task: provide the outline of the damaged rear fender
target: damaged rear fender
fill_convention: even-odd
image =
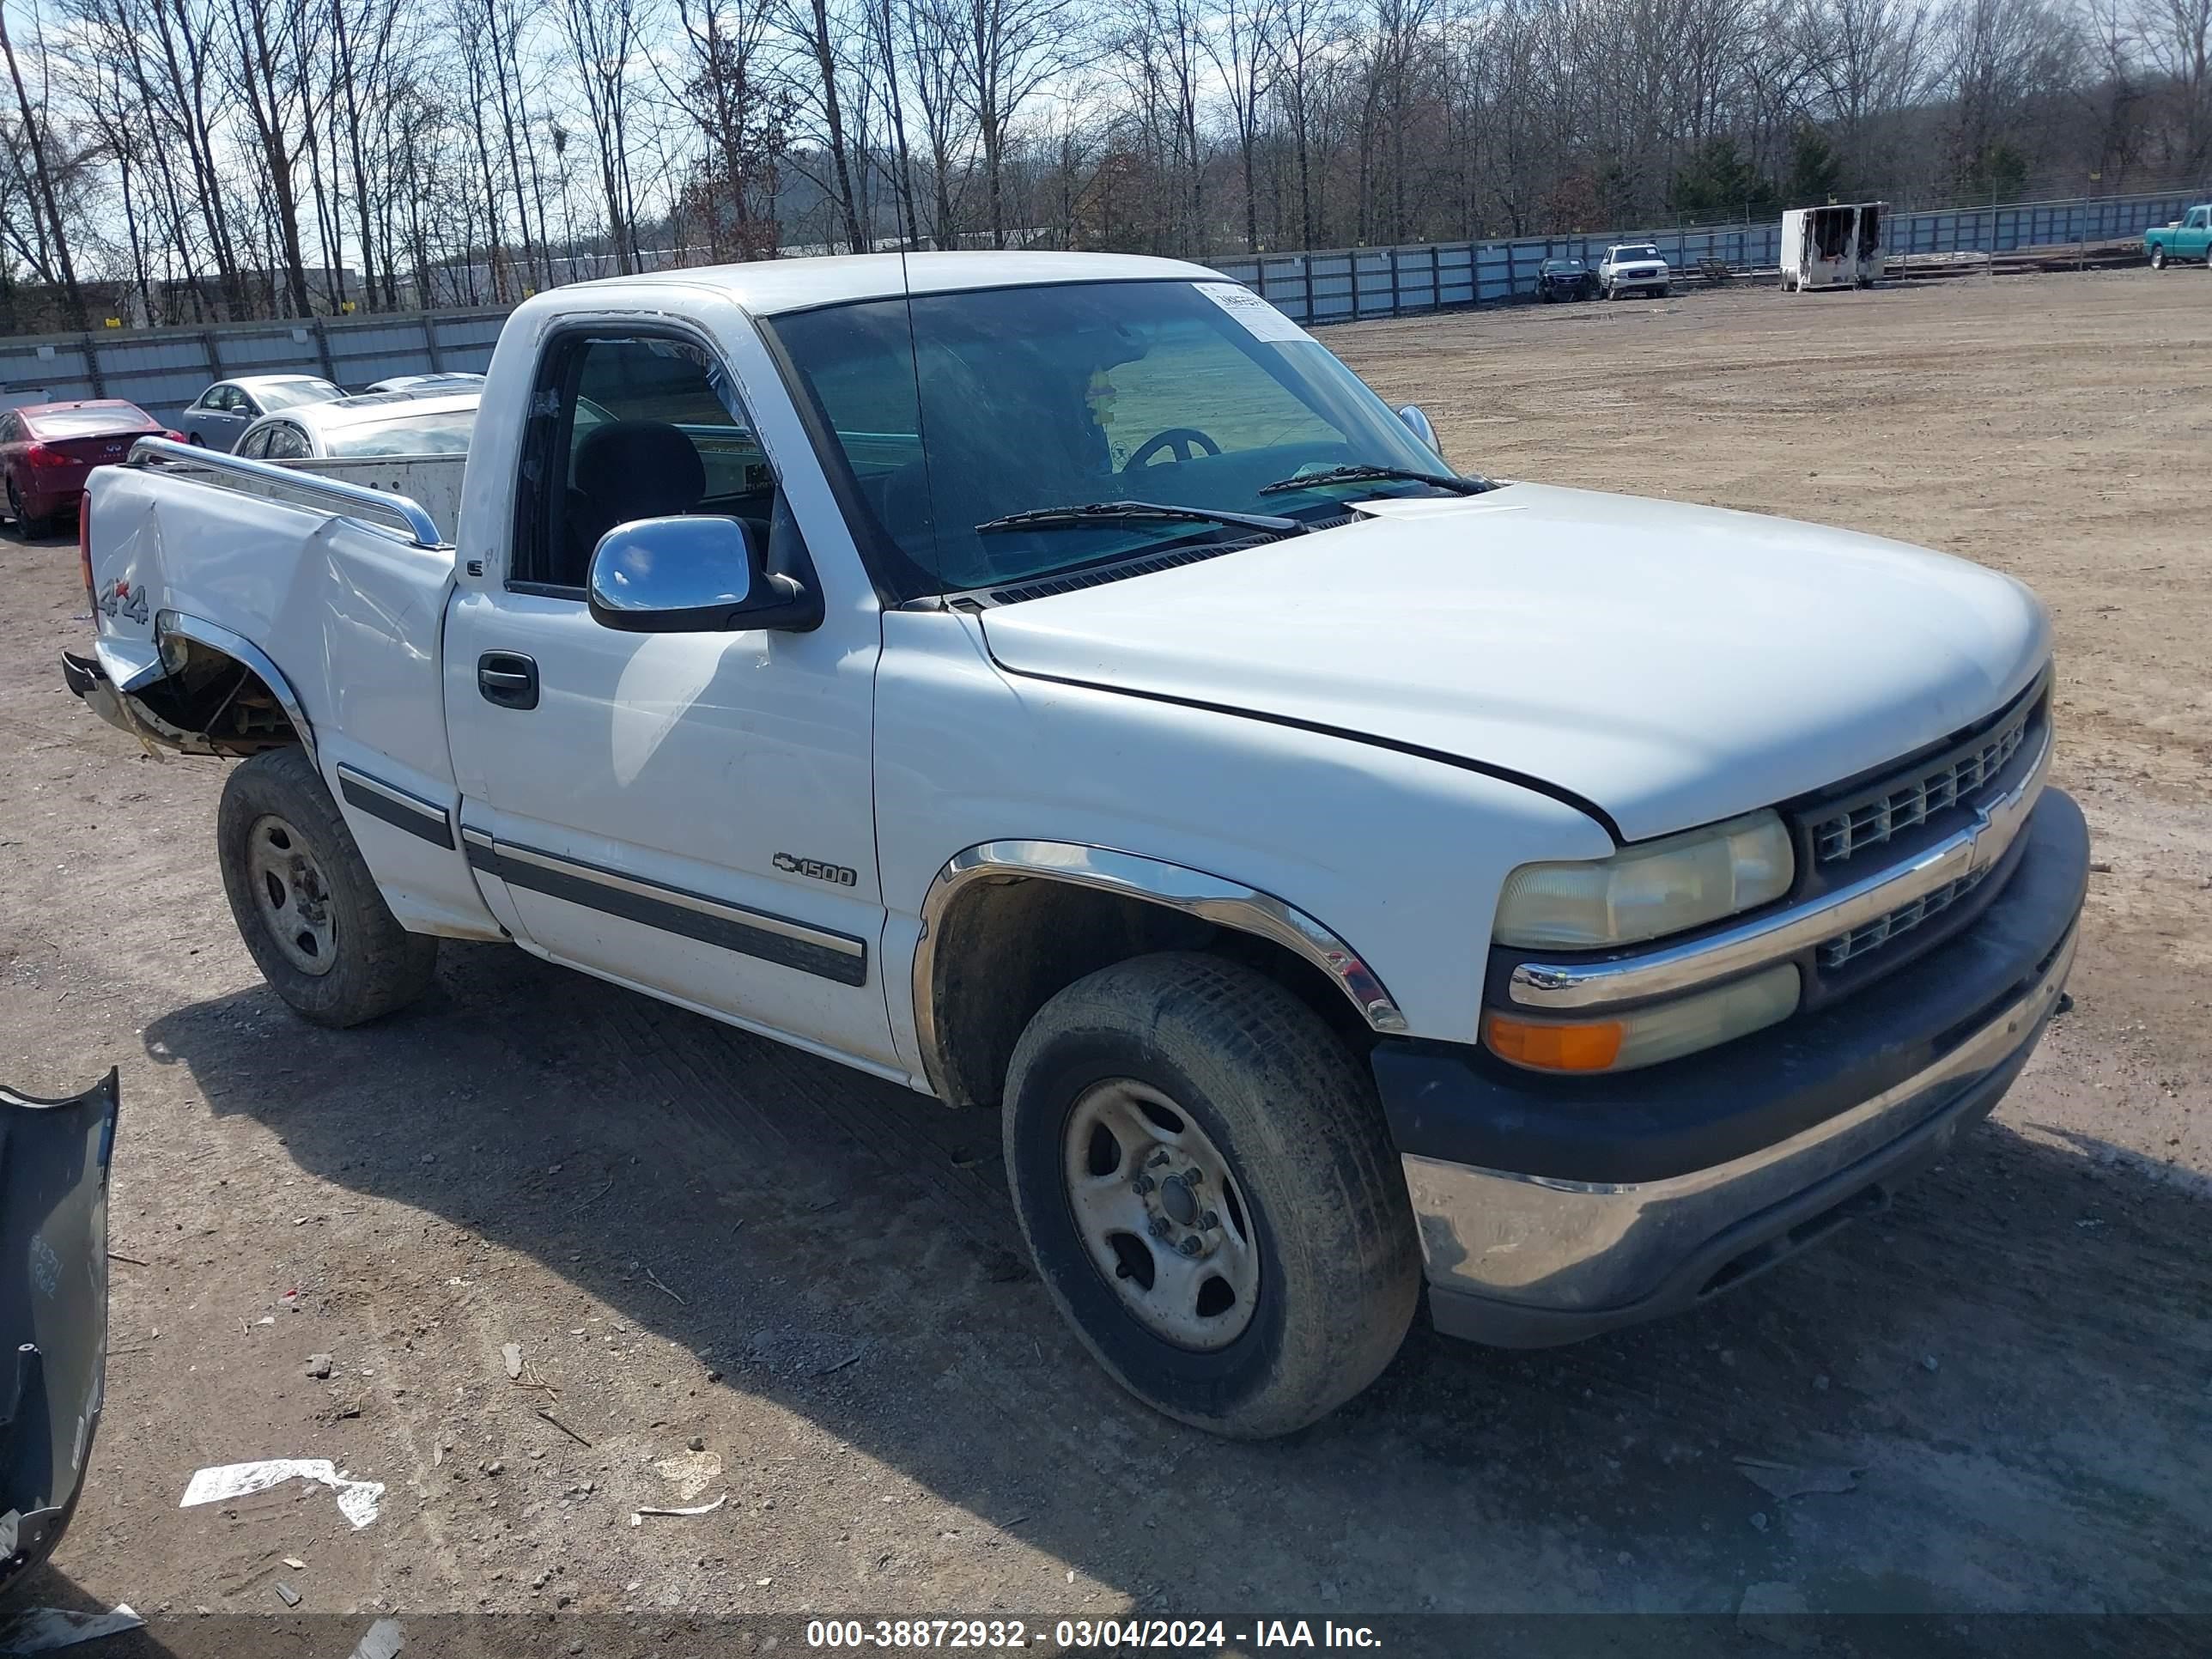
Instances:
[[[271,660],[249,641],[219,627],[173,612],[162,612],[158,657],[125,678],[105,651],[88,655],[64,651],[61,662],[67,686],[104,720],[149,745],[189,754],[240,757],[296,742],[314,752],[312,726],[292,688]]]
[[[112,1070],[102,1082],[74,1098],[37,1099],[0,1086],[0,1595],[50,1553],[68,1525],[78,1500],[102,1407],[107,1340],[107,1188],[118,1103],[118,1075]]]

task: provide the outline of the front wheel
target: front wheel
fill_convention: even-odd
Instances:
[[[1670,283],[1660,283],[1656,289],[1656,297],[1662,300],[1670,296]]]
[[[2154,246],[2150,252],[2149,258],[2150,268],[2155,270],[2162,270],[2166,264],[2166,251],[2163,246]]]
[[[1009,1066],[1004,1150],[1018,1217],[1047,1290],[1091,1354],[1130,1394],[1172,1418],[1226,1436],[1256,1438],[1287,1433],[1314,1421],[1366,1388],[1395,1355],[1413,1315],[1421,1279],[1418,1237],[1399,1164],[1365,1070],[1321,1018],[1280,986],[1245,967],[1208,956],[1176,953],[1142,957],[1102,969],[1060,993],[1030,1022]]]
[[[340,1029],[373,1019],[410,1004],[428,988],[434,970],[438,941],[404,931],[391,913],[310,756],[295,744],[263,752],[240,763],[226,781],[217,818],[218,859],[230,907],[244,942],[264,977],[295,1011],[313,1024]]]

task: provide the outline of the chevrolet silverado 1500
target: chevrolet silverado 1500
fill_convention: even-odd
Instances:
[[[229,757],[216,854],[246,945],[277,993],[310,1020],[345,1026],[398,1010],[426,986],[440,937],[502,941],[1000,1118],[1013,1203],[1048,1291],[1109,1372],[1159,1410],[1231,1435],[1289,1431],[1352,1395],[1388,1364],[1425,1294],[1441,1330],[1500,1344],[1555,1344],[1698,1304],[1863,1212],[1995,1103],[2031,1053],[2069,971],[2088,854],[2081,812],[2045,780],[2052,742],[2049,623],[2025,587],[1972,564],[1878,538],[1719,510],[1457,474],[1415,408],[1393,413],[1322,344],[1243,289],[1182,263],[1103,256],[949,253],[766,263],[566,287],[519,307],[495,346],[451,539],[404,500],[154,440],[92,477],[83,545],[97,636],[64,672],[104,718],[152,744]]]

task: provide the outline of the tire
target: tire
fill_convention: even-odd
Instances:
[[[1164,1415],[1231,1438],[1286,1434],[1315,1421],[1366,1388],[1395,1357],[1413,1317],[1422,1282],[1418,1236],[1401,1169],[1364,1068],[1317,1016],[1278,984],[1241,965],[1200,954],[1163,953],[1111,965],[1060,992],[1029,1023],[1009,1065],[1003,1146],[1017,1215],[1045,1286],[1085,1346],[1122,1388]]]
[[[207,447],[204,438],[198,433],[194,433],[189,435],[188,442],[195,447]]]
[[[225,783],[217,817],[217,856],[232,913],[247,949],[271,987],[302,1018],[328,1028],[349,1027],[397,1011],[418,999],[434,977],[438,941],[403,929],[386,905],[344,821],[305,748],[291,745],[253,756],[233,769]]]
[[[16,522],[19,536],[25,541],[38,540],[52,533],[55,526],[55,520],[52,517],[33,518],[25,514],[17,485],[11,477],[7,483],[6,494],[9,514]]]
[[[1662,283],[1657,286],[1656,292],[1656,297],[1662,300],[1669,297],[1671,285],[1668,283]]]
[[[2154,270],[2162,270],[2166,264],[2166,250],[2162,245],[2154,245],[2150,251],[2149,258],[2150,268]]]

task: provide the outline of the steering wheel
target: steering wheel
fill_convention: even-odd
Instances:
[[[1133,472],[1145,467],[1157,453],[1172,448],[1177,464],[1192,459],[1196,453],[1218,457],[1222,452],[1219,444],[1205,433],[1191,428],[1175,428],[1163,430],[1142,444],[1133,453],[1121,469],[1124,473]]]

